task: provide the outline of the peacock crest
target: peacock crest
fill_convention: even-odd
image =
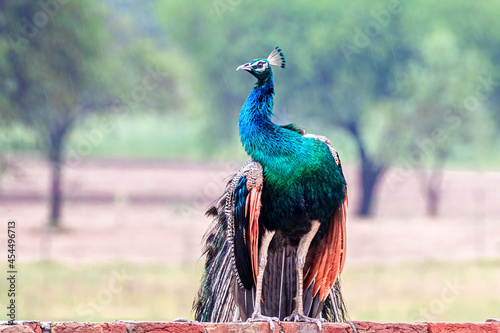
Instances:
[[[278,66],[285,69],[286,61],[285,57],[282,51],[279,47],[280,46],[276,46],[268,57],[267,59],[270,65]]]

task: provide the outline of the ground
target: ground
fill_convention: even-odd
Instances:
[[[60,231],[51,231],[45,227],[48,213],[47,194],[49,171],[45,162],[30,158],[24,158],[16,162],[17,167],[4,176],[0,194],[0,215],[4,220],[13,219],[17,222],[19,260],[55,259],[71,262],[92,262],[114,259],[163,262],[168,264],[193,263],[200,257],[202,237],[210,222],[204,215],[206,208],[222,193],[224,185],[241,163],[196,164],[154,161],[98,160],[67,166],[64,176],[64,192],[66,197]],[[437,218],[425,217],[424,201],[416,178],[413,174],[396,170],[388,173],[379,190],[376,218],[360,219],[353,214],[359,197],[356,169],[346,167],[345,172],[349,185],[348,248],[348,266],[377,262],[397,262],[409,260],[436,259],[457,260],[481,257],[494,257],[500,255],[500,224],[496,221],[500,213],[500,172],[447,171],[444,176],[441,215]]]

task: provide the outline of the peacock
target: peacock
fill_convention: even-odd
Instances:
[[[321,329],[321,321],[346,321],[347,315],[340,288],[339,277],[343,269],[346,257],[346,238],[347,186],[338,154],[327,137],[308,134],[295,124],[277,125],[270,119],[273,114],[274,82],[271,66],[285,68],[286,60],[281,48],[275,47],[267,59],[255,59],[236,68],[253,75],[258,81],[242,106],[239,117],[239,134],[242,145],[250,158],[228,183],[220,199],[211,206],[206,214],[215,218],[204,238],[206,260],[202,283],[193,306],[196,321],[225,322],[243,320],[268,322],[274,332],[274,320],[315,322]]]

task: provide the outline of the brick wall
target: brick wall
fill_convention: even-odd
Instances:
[[[159,333],[163,332],[178,333],[190,332],[209,333],[272,332],[267,323],[227,323],[221,324],[186,322],[146,322],[124,321],[116,321],[107,323],[47,322],[21,322],[16,325],[0,325],[0,333],[130,333]],[[395,323],[353,322],[359,333],[389,333],[393,332],[404,333],[473,332],[490,333],[500,333],[500,319],[490,319],[483,323],[452,323],[440,322],[408,323]],[[281,333],[319,332],[317,326],[313,324],[282,322],[281,327]],[[348,324],[330,323],[323,323],[322,333],[351,333],[352,329]]]

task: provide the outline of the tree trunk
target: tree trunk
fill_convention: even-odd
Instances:
[[[429,184],[427,191],[427,204],[426,211],[428,216],[430,217],[434,217],[438,216],[439,210],[440,192],[436,185]],[[432,175],[431,178],[433,178]]]
[[[361,155],[361,178],[360,176],[362,193],[361,202],[357,212],[359,216],[368,217],[373,214],[373,203],[375,195],[375,189],[382,174],[385,169],[382,165],[377,165],[375,161],[365,155]]]
[[[61,177],[61,165],[60,161],[51,161],[51,173],[52,175],[50,193],[50,208],[49,225],[52,227],[59,227],[60,221],[61,210],[62,200]]]
[[[352,134],[358,149],[361,166],[360,164],[361,173],[360,177],[361,191],[361,201],[357,213],[359,216],[368,217],[373,214],[373,203],[375,196],[375,189],[381,176],[387,167],[382,163],[377,161],[376,157],[368,156],[365,145],[361,138],[357,123],[353,122],[346,125],[345,128]]]
[[[50,134],[49,159],[51,167],[50,203],[49,222],[49,226],[57,228],[60,227],[60,220],[62,205],[62,184],[63,150],[65,135],[69,127],[69,123],[62,126],[56,126],[52,129]]]
[[[426,212],[427,216],[432,217],[438,216],[439,212],[440,203],[441,197],[442,183],[443,167],[446,156],[446,152],[438,152],[438,154],[435,158],[434,165],[429,172],[429,175],[427,176],[425,171],[421,171],[421,180],[422,188],[426,205]]]

